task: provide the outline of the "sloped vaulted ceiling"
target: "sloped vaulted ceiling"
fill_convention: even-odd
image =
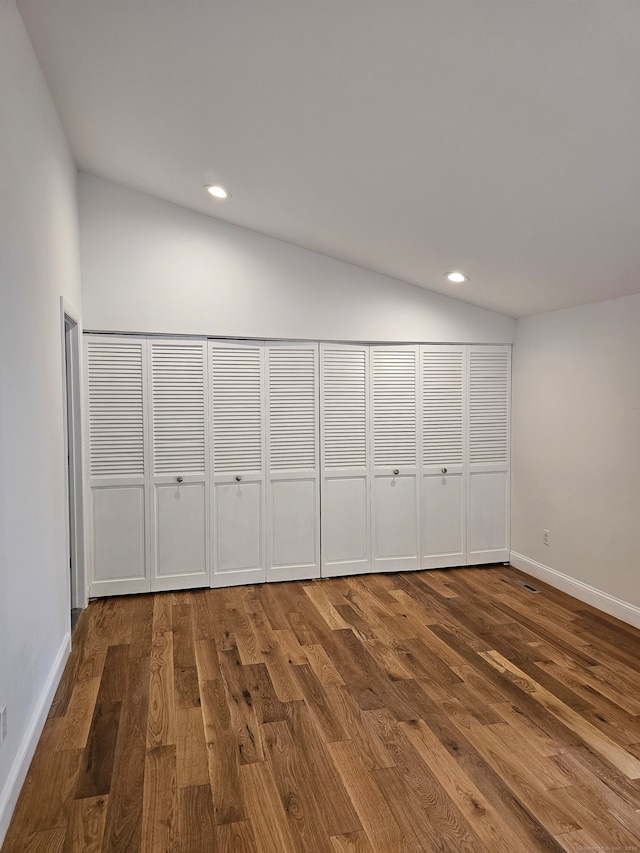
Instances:
[[[222,219],[514,317],[640,291],[640,3],[630,0],[173,0],[19,0],[19,5],[81,169]],[[203,183],[221,180],[234,194],[227,203],[215,203],[202,191]],[[442,275],[458,268],[472,278],[468,284],[451,286]]]

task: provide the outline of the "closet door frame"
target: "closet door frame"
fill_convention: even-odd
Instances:
[[[322,342],[320,346],[320,398],[321,500],[322,577],[337,577],[372,572],[371,509],[371,458],[370,415],[370,367],[369,346],[365,344],[333,343]],[[332,351],[348,351],[363,353],[365,402],[364,407],[365,441],[365,466],[326,467],[326,435],[327,427],[325,401],[326,394],[325,371],[325,353]],[[328,520],[331,516],[329,489],[331,485],[348,482],[356,483],[363,481],[363,491],[361,495],[364,505],[364,518],[360,520],[362,525],[363,551],[362,557],[329,560],[329,555],[332,549]]]
[[[151,532],[151,511],[149,489],[150,451],[146,430],[149,419],[148,380],[148,367],[146,351],[146,338],[138,335],[121,335],[85,333],[83,342],[84,360],[83,376],[85,409],[83,433],[84,457],[86,480],[88,485],[85,524],[87,572],[89,597],[98,597],[151,592],[150,572],[151,562],[150,548]],[[141,347],[143,451],[143,473],[139,475],[100,476],[92,474],[91,463],[92,450],[91,441],[91,397],[90,393],[91,381],[89,362],[89,348],[94,341],[113,346],[137,344]],[[95,517],[96,513],[95,495],[106,490],[136,489],[142,493],[142,554],[143,574],[130,577],[97,579],[96,553],[97,541]]]
[[[148,337],[146,343],[148,412],[146,436],[149,450],[149,463],[148,474],[151,521],[150,530],[150,580],[152,592],[208,587],[210,583],[210,534],[209,427],[209,385],[207,340],[200,337],[159,337]],[[153,345],[178,349],[185,346],[199,347],[202,353],[204,422],[203,427],[203,471],[191,473],[177,469],[171,472],[155,473],[155,448],[154,427],[155,423],[153,369]],[[176,499],[185,496],[195,486],[200,486],[202,494],[202,572],[159,574],[160,538],[161,534],[159,496],[160,490],[167,491],[173,486]]]
[[[266,475],[266,403],[265,380],[265,347],[263,341],[249,340],[209,339],[207,350],[210,395],[209,399],[210,427],[209,443],[211,495],[210,506],[210,544],[211,566],[210,584],[212,588],[222,588],[236,585],[259,584],[267,581],[267,533],[268,519]],[[258,353],[260,400],[260,469],[238,467],[231,471],[217,472],[214,427],[214,408],[216,404],[214,384],[213,352],[223,350],[236,351],[249,349]],[[227,493],[233,489],[232,498],[244,499],[252,496],[257,490],[259,519],[258,546],[258,565],[226,570],[220,569],[220,538],[218,531],[223,504],[223,489]]]
[[[210,585],[214,587],[372,572],[401,571],[506,562],[509,558],[511,387],[511,349],[509,345],[380,344],[242,340],[85,333],[83,345],[83,451],[87,489],[85,524],[88,586],[90,596],[116,595]],[[204,542],[206,571],[198,576],[170,574],[170,583],[153,576],[158,549],[157,488],[174,485],[175,474],[155,474],[153,452],[152,346],[157,342],[167,347],[198,343],[204,350],[204,473],[182,473],[178,490],[202,484],[204,504]],[[142,377],[143,474],[101,475],[91,471],[91,413],[89,349],[93,341],[114,347],[132,344],[140,348]],[[260,353],[261,469],[215,473],[211,348],[254,348]],[[314,352],[315,459],[313,468],[272,469],[269,439],[269,353],[276,350],[303,348]],[[365,353],[367,458],[365,467],[326,468],[324,461],[324,352],[351,348]],[[389,462],[375,465],[374,402],[374,358],[377,351],[414,351],[416,360],[416,465]],[[423,352],[427,350],[464,352],[463,405],[463,463],[447,465],[446,473],[437,465],[426,465],[423,450]],[[471,462],[471,365],[474,352],[507,354],[506,459]],[[259,566],[217,573],[217,497],[220,488],[236,490],[251,496],[256,516],[259,511]],[[367,553],[363,558],[326,561],[326,531],[320,516],[328,517],[328,484],[337,480],[365,479]],[[285,483],[313,483],[313,511],[309,491],[305,492],[304,524],[313,513],[313,558],[307,562],[274,564],[274,485]],[[460,478],[462,493],[464,553],[427,554],[423,545],[426,477]],[[384,479],[410,488],[406,480],[412,479],[415,498],[416,555],[387,553],[382,557],[376,543],[376,520],[379,508],[377,488]],[[101,557],[104,567],[110,531],[117,527],[118,518],[135,520],[139,528],[129,525],[124,543],[141,575],[111,578],[105,570],[102,578],[96,578],[96,549],[103,542]],[[296,489],[283,490],[279,528],[286,535],[287,502],[296,510]],[[402,522],[402,495],[398,504],[389,504],[391,531],[394,511]],[[488,429],[487,447],[494,439],[480,414],[480,429]],[[106,524],[96,531],[96,509]],[[136,548],[138,530],[142,530],[139,557]],[[123,493],[125,489],[137,490],[138,499]],[[502,399],[489,388],[488,399]],[[108,490],[121,490],[122,494],[107,495]],[[233,516],[232,502],[226,509]]]
[[[272,341],[268,340],[264,342],[265,356],[264,368],[265,372],[266,410],[266,485],[267,553],[266,580],[270,582],[313,579],[321,577],[320,480],[319,387],[319,343],[315,341]],[[283,470],[273,470],[270,445],[273,431],[270,419],[270,350],[299,349],[314,351],[314,385],[315,441],[314,468]],[[290,483],[302,484],[306,482],[313,484],[313,560],[306,562],[290,563],[275,565],[275,555],[276,547],[274,531],[275,523],[275,508],[274,488],[281,484]]]

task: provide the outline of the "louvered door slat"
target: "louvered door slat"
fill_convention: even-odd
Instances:
[[[417,362],[415,350],[373,348],[372,373],[373,443],[374,465],[378,467],[405,465],[414,466],[417,461],[417,416],[416,383]]]
[[[268,347],[268,431],[269,463],[271,471],[313,470],[316,466],[317,452],[317,408],[316,347],[295,347]]]
[[[91,476],[144,476],[144,427],[143,408],[144,392],[143,363],[144,341],[136,341],[114,345],[107,339],[92,339],[87,342],[87,355],[89,414],[90,462]]]
[[[243,471],[260,472],[263,464],[263,347],[253,345],[229,347],[212,345],[211,350],[213,455],[214,474],[222,474]]]
[[[506,463],[508,459],[509,419],[509,355],[507,351],[483,351],[475,349],[470,352],[469,382],[470,463]]]
[[[151,389],[154,474],[159,475],[177,472],[188,474],[205,473],[205,368],[203,347],[200,343],[168,344],[151,342]]]
[[[462,464],[463,460],[464,376],[464,352],[446,349],[440,351],[425,348],[422,352],[422,412],[423,462],[425,466],[454,465]]]

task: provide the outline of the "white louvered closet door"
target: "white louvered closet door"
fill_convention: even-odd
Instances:
[[[265,473],[265,394],[264,347],[263,343],[212,341],[208,343],[211,384],[211,446],[213,481],[212,543],[213,565],[211,585],[217,587],[264,582],[266,578],[266,531],[267,527]]]
[[[88,415],[86,423],[87,448],[90,477],[89,569],[89,596],[116,595],[150,591],[149,564],[149,537],[150,517],[147,478],[149,462],[145,430],[147,418],[147,380],[146,339],[137,337],[86,335],[85,340],[86,370],[85,374]]]
[[[420,347],[421,371],[421,421],[422,443],[421,510],[421,567],[426,569],[466,565],[466,481],[464,465],[466,457],[467,412],[466,399],[466,374],[467,346],[425,345]]]
[[[156,591],[209,586],[208,528],[207,378],[206,341],[161,338],[148,341],[150,415],[149,420],[149,440],[151,451],[151,567],[151,590]]]
[[[267,538],[267,581],[274,581],[320,577],[319,424],[318,347],[316,343],[267,342],[265,346],[266,365],[267,419],[267,500],[268,515]]]
[[[373,466],[372,489],[372,562],[374,571],[401,571],[420,567],[418,476],[419,447],[418,436],[419,390],[418,382],[419,364],[419,348],[415,346],[371,346],[370,351],[370,414]]]
[[[509,559],[509,487],[510,403],[510,363],[511,349],[507,346],[470,346],[469,351],[469,386],[468,403],[469,411],[468,518],[468,564],[505,561]]]
[[[322,576],[327,577],[361,573],[371,571],[368,397],[368,347],[344,344],[320,344],[320,360],[321,412],[320,417],[322,485]]]

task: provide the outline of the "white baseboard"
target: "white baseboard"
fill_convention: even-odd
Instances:
[[[33,712],[4,786],[0,793],[0,848],[2,845],[15,807],[43,728],[71,649],[71,634],[67,633],[60,647],[48,677]]]
[[[549,567],[516,552],[510,551],[510,562],[516,568],[598,609],[635,627],[640,629],[640,608]]]

